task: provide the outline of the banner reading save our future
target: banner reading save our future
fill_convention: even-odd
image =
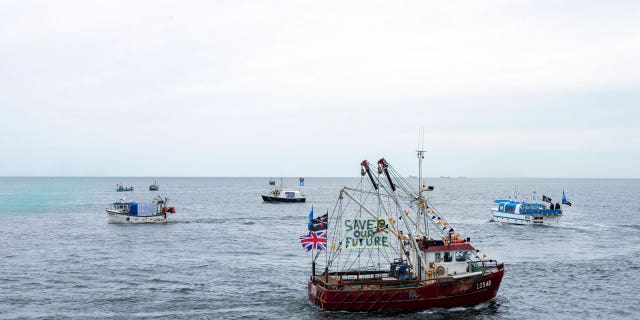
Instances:
[[[345,249],[378,248],[385,248],[390,247],[389,234],[389,228],[384,217],[342,217],[342,231],[344,229]]]

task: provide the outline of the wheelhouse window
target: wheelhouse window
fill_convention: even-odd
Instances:
[[[436,252],[435,255],[435,262],[442,262],[442,257],[441,252]]]
[[[451,252],[447,251],[448,252],[444,252],[444,262],[452,262],[453,258],[453,256]]]
[[[466,251],[457,251],[455,254],[455,261],[458,262],[463,262],[467,260],[467,257],[468,255]]]
[[[295,193],[293,192],[285,192],[285,197],[288,198],[293,198],[295,197]]]

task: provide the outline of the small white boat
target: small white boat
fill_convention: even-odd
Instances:
[[[305,202],[306,198],[301,192],[297,190],[272,189],[268,195],[262,195],[263,201],[268,202]]]
[[[107,208],[106,210],[110,223],[122,223],[126,224],[141,223],[164,223],[168,221],[168,214],[175,214],[176,212],[175,207],[167,206],[167,199],[156,197],[153,203],[140,203],[129,201],[122,199],[118,202],[114,202],[111,208]]]
[[[121,192],[134,191],[134,187],[132,186],[125,187],[124,185],[118,184],[116,186],[116,190],[117,192]]]
[[[159,186],[156,181],[155,178],[153,184],[150,185],[149,188],[150,191],[157,191],[159,190]]]
[[[534,201],[535,195],[531,197],[533,202],[519,201],[517,192],[514,192],[513,198],[493,201],[499,205],[492,208],[492,221],[504,222],[512,224],[527,225],[557,225],[563,213],[560,203],[553,204],[552,199],[544,195],[542,197],[542,203]],[[566,196],[563,189],[562,200],[562,205],[571,206],[571,202],[567,201]]]
[[[495,200],[494,202],[498,204],[498,206],[492,208],[492,221],[511,223],[512,224],[527,225],[531,224],[536,225],[557,225],[562,215],[562,210],[559,208],[550,209],[544,203],[530,203],[522,201],[504,200]]]
[[[280,182],[280,188],[270,190],[269,194],[265,195],[261,195],[264,202],[305,202],[306,198],[304,194],[302,194],[300,190],[287,190],[283,189],[283,182],[281,177]],[[304,178],[300,178],[300,187],[304,187]],[[270,185],[273,180],[272,178],[270,181]]]

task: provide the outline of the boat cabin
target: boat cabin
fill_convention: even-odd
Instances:
[[[113,209],[120,213],[135,216],[149,216],[164,213],[166,210],[163,211],[164,206],[164,202],[148,203],[126,202],[113,202]]]
[[[301,196],[300,191],[294,190],[287,190],[275,189],[271,191],[270,196],[275,197],[288,199],[292,199],[301,198]]]
[[[428,273],[428,277],[433,277],[454,276],[476,271],[476,267],[471,263],[475,255],[475,248],[466,240],[455,240],[459,243],[450,243],[440,240],[425,240],[421,242],[422,250],[425,254],[426,259],[430,262]]]
[[[118,211],[122,213],[130,213],[132,204],[135,204],[135,202],[116,202],[114,203],[113,204],[113,208]]]
[[[524,214],[562,214],[562,210],[558,208],[551,209],[547,208],[545,204],[539,203],[532,203],[520,202],[509,200],[495,200],[494,202],[498,204],[496,211],[501,213]]]

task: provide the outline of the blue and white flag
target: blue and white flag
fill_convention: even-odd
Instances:
[[[570,206],[572,206],[571,202],[567,201],[566,196],[564,190],[563,191],[562,200],[562,204]]]
[[[304,178],[301,177],[300,180],[300,186],[304,186]]]

